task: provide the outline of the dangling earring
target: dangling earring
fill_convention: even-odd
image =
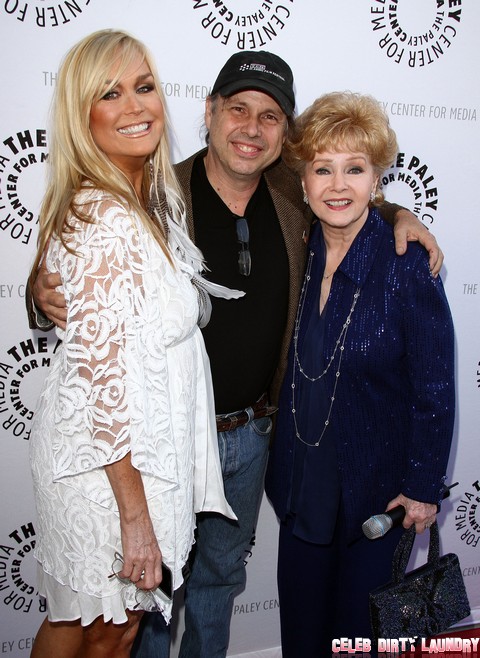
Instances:
[[[375,201],[376,193],[373,189],[370,194],[370,202],[373,203]]]
[[[303,196],[303,200],[305,204],[308,204],[309,202],[308,197],[305,191],[304,190]]]

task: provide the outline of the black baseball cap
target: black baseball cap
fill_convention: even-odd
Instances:
[[[295,105],[295,97],[293,89],[293,74],[288,64],[278,56],[266,51],[241,51],[231,56],[221,70],[213,86],[211,94],[219,93],[225,97],[232,95],[238,91],[253,89],[261,91],[271,96],[279,105],[287,116],[292,116]]]

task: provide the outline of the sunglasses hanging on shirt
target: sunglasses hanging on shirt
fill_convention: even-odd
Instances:
[[[239,217],[235,218],[236,226],[237,241],[239,244],[238,262],[239,272],[242,276],[249,276],[251,271],[251,256],[249,248],[249,229],[247,221],[245,217]]]

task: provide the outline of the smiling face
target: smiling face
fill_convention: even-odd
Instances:
[[[367,154],[345,150],[338,152],[329,151],[317,152],[311,161],[307,163],[302,178],[302,182],[311,208],[324,225],[337,229],[358,231],[364,223],[368,215],[368,206],[371,192],[375,190],[378,178]]]
[[[105,92],[100,99],[93,104],[90,114],[90,131],[96,144],[114,164],[128,176],[142,169],[146,159],[156,148],[162,136],[164,128],[164,108],[160,97],[156,90],[153,76],[147,63],[139,55],[126,68],[118,82],[112,87],[112,80],[116,80],[116,67],[112,67],[109,78],[105,83]]]
[[[205,120],[209,135],[208,162],[222,175],[234,181],[241,180],[255,181],[269,165],[277,159],[280,155],[286,134],[287,122],[286,116],[275,100],[263,92],[247,89],[227,98],[219,97],[207,100]]]

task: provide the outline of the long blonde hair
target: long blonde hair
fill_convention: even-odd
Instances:
[[[74,199],[85,181],[91,182],[95,188],[106,191],[129,205],[140,216],[141,220],[170,260],[166,239],[161,223],[151,218],[142,208],[133,188],[127,178],[96,145],[90,132],[90,114],[92,106],[105,94],[105,82],[109,77],[113,63],[118,63],[115,79],[111,81],[111,88],[115,86],[131,62],[139,56],[146,62],[152,73],[156,90],[160,97],[165,111],[165,101],[159,77],[152,56],[142,42],[122,31],[108,29],[95,32],[77,43],[66,55],[59,70],[52,108],[50,139],[48,161],[48,181],[40,212],[40,224],[37,253],[30,275],[30,284],[34,281],[48,241],[53,236],[58,237],[69,251],[68,234],[72,229],[68,222],[69,214],[87,223],[89,219]],[[180,224],[184,224],[184,206],[182,194],[170,161],[170,148],[168,138],[168,120],[165,113],[165,129],[156,149],[145,166],[143,184],[145,200],[151,198],[158,206],[165,197],[173,219]]]

